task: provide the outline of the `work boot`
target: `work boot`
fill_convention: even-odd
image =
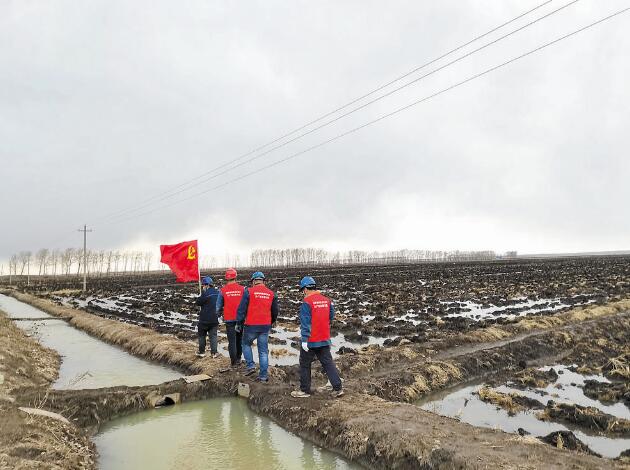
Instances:
[[[298,391],[293,391],[291,392],[291,396],[297,398],[307,398],[311,396],[310,394],[305,392],[301,390],[296,390]]]

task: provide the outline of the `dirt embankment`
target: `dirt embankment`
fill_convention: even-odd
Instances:
[[[374,394],[381,394],[389,399],[411,400],[410,389],[427,392],[499,369],[516,368],[521,363],[570,349],[589,334],[594,338],[610,328],[630,330],[628,317],[615,310],[603,315],[593,315],[592,323],[583,328],[567,324],[562,328],[552,325],[540,334],[520,338],[512,331],[507,331],[502,341],[510,337],[515,341],[498,346],[490,342],[487,349],[478,343],[472,353],[466,345],[461,354],[453,353],[441,360],[437,351],[430,353],[428,344],[368,350],[360,354],[344,356],[340,362],[346,381],[347,396],[335,402],[325,393],[320,393],[307,400],[290,398],[289,392],[298,385],[295,367],[272,367],[272,384],[260,385],[234,373],[222,374],[217,372],[228,360],[195,359],[194,344],[139,327],[102,318],[27,295],[15,293],[15,297],[52,314],[65,318],[73,325],[108,342],[116,344],[137,355],[176,366],[189,372],[206,373],[212,377],[208,382],[186,386],[180,381],[153,387],[120,387],[104,391],[58,391],[49,393],[48,402],[53,410],[71,410],[72,418],[86,427],[95,428],[102,421],[147,407],[149,394],[179,391],[184,400],[232,394],[238,381],[250,382],[251,392],[249,404],[252,409],[270,417],[287,429],[372,468],[616,468],[623,468],[620,463],[559,450],[532,439],[475,427],[427,412],[413,405],[385,400]],[[35,396],[24,396],[25,400],[35,400]],[[405,369],[410,371],[408,377],[401,373]],[[388,393],[379,393],[377,385]]]
[[[35,468],[95,468],[95,450],[85,431],[76,425],[62,422],[49,417],[28,414],[17,407],[25,395],[38,396],[29,405],[35,408],[45,407],[45,397],[49,386],[57,378],[60,360],[56,352],[42,346],[34,340],[30,338],[0,311],[0,461],[0,469]]]

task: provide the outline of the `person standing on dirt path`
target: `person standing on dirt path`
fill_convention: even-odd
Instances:
[[[260,371],[256,380],[264,383],[268,382],[268,339],[270,330],[274,326],[278,316],[278,304],[277,295],[270,289],[265,286],[264,281],[265,277],[263,272],[254,272],[251,278],[252,286],[245,290],[237,311],[237,328],[243,331],[242,347],[247,369],[245,375],[249,376],[255,373],[255,364],[253,359],[252,344],[256,339],[259,358]]]
[[[300,289],[303,293],[304,297],[299,313],[301,329],[301,346],[299,362],[300,368],[300,390],[291,392],[291,396],[298,398],[306,398],[311,396],[311,365],[315,357],[319,360],[332,386],[334,397],[343,397],[342,382],[332,357],[330,349],[331,342],[330,337],[330,326],[334,317],[334,307],[332,301],[317,290],[315,279],[307,275],[300,282]]]
[[[208,335],[210,340],[211,357],[215,358],[218,356],[217,345],[217,332],[219,323],[216,308],[216,304],[219,293],[214,287],[214,283],[211,277],[207,276],[202,279],[202,294],[195,300],[195,304],[201,307],[200,309],[198,325],[198,333],[199,347],[197,357],[205,357],[206,341],[206,335]]]
[[[235,268],[228,268],[225,273],[226,284],[220,290],[216,305],[217,316],[222,317],[226,327],[226,332],[228,340],[228,349],[232,368],[237,368],[240,364],[242,353],[242,331],[236,331],[237,321],[237,310],[244,293],[245,288],[236,282],[237,272]]]

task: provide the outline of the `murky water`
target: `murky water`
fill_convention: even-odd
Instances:
[[[319,469],[357,469],[362,467],[346,461],[338,455],[315,446],[284,430],[270,420],[259,416],[249,410],[244,399],[215,399],[189,403],[139,413],[107,423],[94,438],[100,456],[99,465],[102,470],[118,470],[148,468],[153,470],[180,469],[194,470],[211,469]]]
[[[318,447],[284,430],[269,419],[257,415],[248,409],[243,399],[212,399],[137,413],[105,424],[94,439],[100,455],[99,462],[101,469],[206,469],[210,468],[239,469],[265,468],[274,469],[358,469],[363,467],[345,461],[342,457]],[[52,388],[65,389],[78,389],[108,387],[118,385],[137,385],[156,384],[182,377],[178,372],[134,357],[119,348],[106,344],[31,306],[0,294],[0,308],[11,317],[30,320],[17,320],[16,324],[47,347],[57,350],[62,357],[60,376]]]
[[[570,425],[544,421],[537,419],[535,410],[519,412],[512,416],[505,410],[479,399],[476,393],[484,385],[475,384],[434,394],[428,399],[417,403],[423,409],[445,416],[451,417],[476,426],[498,429],[511,433],[516,433],[520,427],[535,436],[544,436],[554,431],[569,430],[595,452],[609,458],[615,458],[623,451],[630,448],[630,439],[601,436],[589,431]],[[584,376],[571,372],[564,366],[554,366],[554,370],[563,372],[556,383],[542,389],[523,391],[504,386],[494,388],[500,392],[509,393],[513,392],[536,399],[545,404],[550,400],[596,407],[602,411],[626,419],[630,410],[623,404],[606,405],[585,396],[579,386],[587,379],[607,381],[603,376]],[[555,388],[556,384],[562,385],[563,389]]]
[[[15,321],[16,325],[37,339],[41,344],[57,351],[62,357],[58,380],[52,386],[56,389],[82,389],[108,387],[119,385],[134,386],[156,384],[180,378],[182,374],[170,368],[154,364],[132,356],[121,349],[98,340],[58,319],[49,315],[44,312],[11,297],[0,295],[0,309],[13,318],[49,318],[49,320],[41,320]]]

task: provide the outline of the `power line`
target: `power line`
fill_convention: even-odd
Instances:
[[[142,209],[191,189],[198,185],[208,181],[213,178],[205,179],[198,183],[194,183],[222,169],[285,139],[330,116],[386,88],[456,52],[481,39],[518,20],[554,1],[548,0],[529,10],[507,21],[447,52],[374,89],[315,119],[269,142],[218,166],[202,174],[168,190],[141,202],[139,206],[123,209],[95,220],[114,219],[132,212]],[[321,128],[321,126],[316,129],[291,140],[268,151],[261,155],[265,155]],[[352,113],[348,113],[339,118],[344,117]],[[225,172],[215,176],[219,176]],[[232,168],[236,168],[241,165]]]
[[[529,56],[602,23],[629,11],[630,7],[618,11],[572,32],[566,34],[529,51],[483,71],[432,94],[411,103],[354,128],[300,151],[262,167],[218,185],[197,193],[191,196],[137,215],[133,217],[121,219],[119,222],[123,222],[135,218],[147,215],[161,209],[167,208],[199,197],[200,196],[221,188],[274,167],[354,133],[376,123],[393,116],[445,93],[491,73],[517,61]]]
[[[128,211],[128,214],[140,211],[144,208],[152,205],[156,202],[170,198],[187,191],[201,184],[217,178],[238,168],[261,158],[283,147],[334,123],[389,96],[426,78],[460,61],[505,39],[578,2],[580,0],[573,0],[567,4],[520,27],[492,41],[425,74],[351,110],[278,145],[222,171],[206,178],[188,188],[177,191],[154,202]],[[114,220],[119,217],[113,217]]]

